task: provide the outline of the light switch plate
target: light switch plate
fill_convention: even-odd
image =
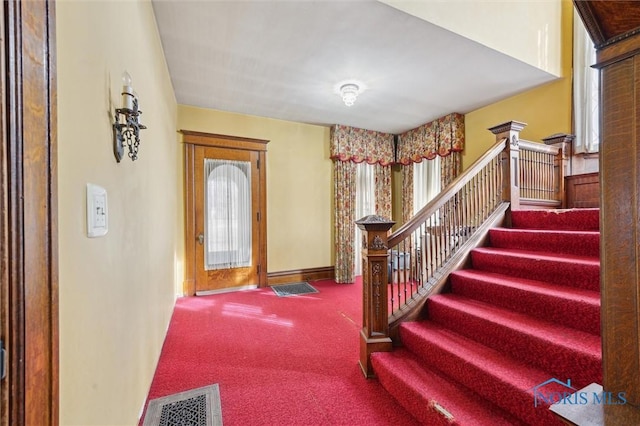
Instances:
[[[89,183],[87,185],[86,201],[87,207],[87,236],[91,238],[103,236],[107,234],[108,228],[108,211],[107,192],[105,188]]]

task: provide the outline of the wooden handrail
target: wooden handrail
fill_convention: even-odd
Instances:
[[[460,268],[472,247],[482,243],[489,228],[501,224],[509,209],[519,209],[521,205],[539,207],[558,207],[562,206],[565,161],[565,148],[519,140],[519,133],[527,125],[513,120],[488,129],[497,137],[495,144],[407,222],[394,232],[389,234],[393,222],[377,216],[371,216],[357,222],[363,233],[362,249],[363,261],[363,327],[361,333],[361,350],[360,365],[367,378],[374,374],[369,360],[371,352],[391,350],[393,343],[389,325],[414,316],[429,295],[443,288],[446,277],[451,271]],[[526,198],[520,198],[523,190]]]
[[[450,199],[456,193],[474,176],[499,154],[505,150],[506,138],[503,138],[497,142],[482,156],[470,167],[457,177],[442,191],[429,202],[408,221],[395,231],[389,238],[389,246],[393,247],[406,238],[430,217],[435,213],[437,209],[443,205],[445,201]]]
[[[521,151],[524,150],[549,154],[554,156],[558,154],[560,149],[559,147],[550,145],[540,144],[542,143],[533,142],[525,140],[520,140],[519,142]]]

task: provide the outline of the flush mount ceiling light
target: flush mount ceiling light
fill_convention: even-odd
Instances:
[[[340,86],[340,93],[344,102],[346,106],[352,106],[354,103],[359,93],[360,88],[357,84],[353,83],[347,83]]]

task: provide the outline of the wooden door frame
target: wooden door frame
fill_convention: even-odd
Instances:
[[[59,421],[58,396],[58,267],[57,208],[57,136],[55,30],[55,3],[47,1],[5,2],[0,6],[2,32],[1,79],[0,120],[2,125],[0,214],[2,222],[0,234],[0,251],[2,336],[8,352],[7,378],[1,382],[0,425],[57,425]]]
[[[197,234],[195,216],[195,184],[194,179],[195,173],[195,147],[200,146],[253,151],[258,152],[258,163],[260,186],[258,197],[258,210],[260,214],[258,233],[259,258],[258,263],[258,287],[265,287],[267,283],[267,226],[266,203],[266,145],[269,141],[265,140],[207,133],[185,130],[180,130],[184,146],[184,180],[185,224],[185,276],[183,286],[183,295],[191,296],[196,294],[196,266],[195,262],[196,238]]]

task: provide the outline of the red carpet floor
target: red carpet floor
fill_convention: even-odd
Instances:
[[[354,285],[338,285],[331,281],[320,281],[311,283],[320,293],[290,297],[277,297],[271,289],[264,289],[200,297],[181,298],[177,302],[149,394],[150,399],[215,383],[219,384],[224,425],[414,425],[418,422],[394,401],[377,380],[366,380],[359,369],[359,334],[362,318],[362,287],[359,279]]]
[[[426,306],[427,321],[403,323],[399,331],[405,348],[389,353],[376,353],[372,355],[374,369],[384,387],[409,411],[424,424],[494,425],[499,424],[558,425],[563,424],[549,412],[545,403],[535,404],[534,387],[553,379],[563,382],[570,380],[573,388],[579,389],[593,382],[602,383],[600,334],[599,255],[598,209],[565,211],[512,211],[514,229],[494,229],[490,231],[490,246],[476,249],[471,252],[472,269],[454,272],[450,277],[451,292],[430,297]],[[567,392],[566,388],[555,382],[543,387],[542,392]]]

